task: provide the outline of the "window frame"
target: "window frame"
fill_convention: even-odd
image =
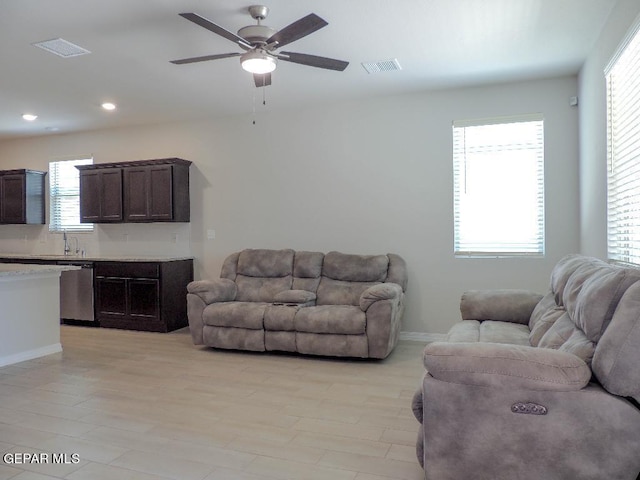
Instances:
[[[606,199],[607,217],[607,257],[610,262],[640,266],[640,181],[636,180],[640,173],[640,77],[640,15],[631,27],[604,70],[606,90],[607,156],[607,195]]]
[[[452,123],[453,147],[453,163],[454,241],[453,248],[455,258],[489,258],[544,257],[546,248],[545,215],[545,199],[544,170],[545,166],[544,135],[544,115],[539,113],[512,116],[484,118],[467,120],[457,120]],[[473,183],[473,179],[477,180],[482,176],[476,173],[472,178],[471,162],[475,162],[474,167],[482,163],[482,155],[495,163],[504,165],[509,160],[499,160],[499,156],[506,156],[511,152],[518,152],[521,159],[533,156],[527,160],[535,178],[535,185],[529,185],[536,198],[529,206],[533,211],[531,221],[527,228],[532,232],[522,236],[521,240],[526,238],[526,242],[519,244],[517,235],[511,238],[493,239],[481,241],[481,237],[490,235],[479,234],[477,228],[470,234],[464,232],[464,225],[469,224],[473,207],[479,204],[471,201],[471,195],[465,196],[468,178],[472,179],[472,184],[477,189],[478,183]],[[500,143],[483,143],[473,138],[485,129],[487,133],[491,133],[492,127],[504,126],[506,130],[517,128],[512,124],[532,123],[532,131],[526,134],[535,137],[534,141],[525,140]],[[491,195],[475,194],[480,200],[488,202]],[[497,208],[493,210],[486,209],[481,212],[501,210]],[[477,131],[468,130],[478,127]]]

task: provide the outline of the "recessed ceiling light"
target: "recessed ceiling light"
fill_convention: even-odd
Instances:
[[[116,109],[116,105],[114,103],[106,102],[101,105],[103,109],[111,111]]]
[[[31,114],[23,114],[22,117],[24,120],[29,121],[33,121],[37,119],[38,117],[37,115]]]

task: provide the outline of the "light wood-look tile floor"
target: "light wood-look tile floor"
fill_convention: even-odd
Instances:
[[[223,351],[193,346],[187,329],[165,334],[61,326],[64,352],[0,369],[0,479],[27,480],[65,479],[72,480],[279,480],[286,479],[305,480],[415,480],[425,478],[414,455],[418,425],[410,410],[411,399],[424,371],[421,362],[422,344],[402,341],[386,360],[350,360],[280,354]],[[49,455],[49,463],[9,464],[3,459],[23,453]],[[66,463],[51,463],[53,454],[67,454]]]

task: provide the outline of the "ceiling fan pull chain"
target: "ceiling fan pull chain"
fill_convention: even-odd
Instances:
[[[256,123],[256,89],[252,89],[253,91],[252,111],[252,119],[253,117],[252,124],[255,125]]]
[[[263,106],[266,106],[266,88],[264,87],[262,88],[263,98]]]

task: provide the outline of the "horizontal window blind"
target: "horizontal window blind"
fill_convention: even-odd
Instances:
[[[50,215],[49,232],[73,231],[77,232],[88,231],[93,231],[93,224],[89,223],[80,223],[79,171],[75,166],[80,165],[93,164],[93,158],[70,160],[50,162],[49,167],[50,197]]]
[[[607,238],[609,259],[627,263],[640,264],[640,32],[640,22],[636,22],[635,27],[615,56],[605,72],[607,87],[608,178],[607,209]]]
[[[453,122],[454,197],[454,255],[459,256],[510,256],[543,255],[545,246],[544,209],[544,150],[543,119],[541,114],[513,117]]]

